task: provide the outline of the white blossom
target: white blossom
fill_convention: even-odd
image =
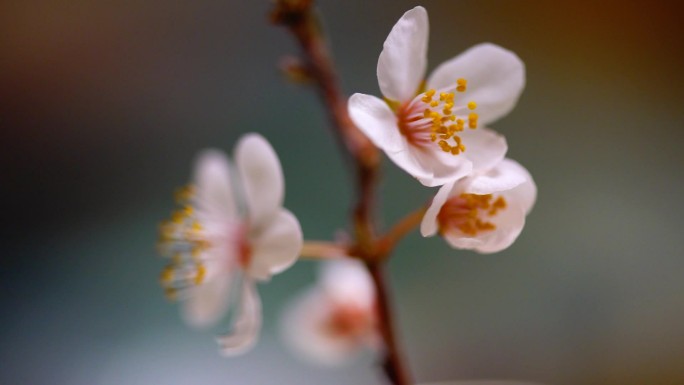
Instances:
[[[261,327],[261,305],[255,282],[269,280],[271,276],[285,270],[296,261],[302,246],[302,232],[298,221],[292,213],[282,207],[284,196],[284,179],[278,157],[268,142],[259,134],[247,134],[241,138],[234,150],[235,168],[221,151],[207,150],[201,153],[197,161],[192,184],[178,193],[177,199],[182,207],[166,222],[162,225],[160,247],[162,253],[172,260],[162,273],[161,281],[170,297],[183,300],[182,313],[185,320],[192,326],[202,327],[214,325],[228,313],[233,314],[233,323],[228,333],[216,337],[222,353],[228,355],[244,352],[255,344]]]
[[[515,240],[523,229],[526,215],[530,212],[536,200],[537,188],[529,172],[521,165],[510,159],[505,159],[493,168],[446,184],[440,188],[423,218],[421,225],[422,236],[431,236],[437,233],[443,236],[452,247],[460,249],[471,249],[481,253],[494,253],[509,247]]]
[[[302,358],[312,362],[331,366],[344,364],[361,352],[365,347],[376,348],[379,343],[376,328],[376,310],[375,291],[369,275],[360,261],[348,259],[323,262],[321,267],[317,284],[303,293],[290,304],[284,316],[281,330],[284,341]]]
[[[479,170],[490,168],[503,159],[507,150],[506,138],[483,126],[505,115],[514,107],[525,83],[524,63],[513,53],[490,43],[477,45],[438,66],[424,83],[427,61],[427,50],[429,27],[427,11],[419,6],[405,13],[392,29],[385,42],[377,64],[378,83],[385,100],[361,93],[353,94],[348,103],[350,116],[360,130],[398,166],[427,186],[439,186]]]

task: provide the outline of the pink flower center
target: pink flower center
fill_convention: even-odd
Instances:
[[[496,225],[488,220],[497,215],[499,211],[506,209],[507,203],[503,197],[499,195],[495,200],[492,194],[483,195],[469,194],[464,193],[453,197],[445,202],[440,211],[437,218],[440,230],[443,233],[452,230],[457,230],[466,235],[471,236],[475,236],[479,233],[496,229]]]
[[[372,318],[368,309],[349,304],[337,304],[324,325],[326,331],[335,336],[354,337],[360,336],[368,332],[372,327]]]
[[[470,129],[476,129],[478,125],[478,115],[471,111],[466,118],[461,118],[455,113],[466,108],[455,108],[455,92],[438,92],[432,88],[418,95],[412,100],[398,107],[396,111],[398,128],[410,144],[418,147],[426,148],[434,142],[442,151],[457,155],[466,150],[459,133],[465,130],[466,122]],[[457,79],[456,92],[466,92],[466,79]],[[467,109],[472,111],[477,107],[476,103],[471,101],[466,105]]]

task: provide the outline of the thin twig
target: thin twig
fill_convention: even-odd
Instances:
[[[392,252],[397,243],[420,224],[424,215],[427,210],[427,207],[422,207],[408,214],[399,221],[378,240],[378,254],[383,257]]]
[[[303,258],[316,259],[331,259],[342,258],[348,255],[348,247],[342,246],[335,243],[322,241],[305,241],[299,255]]]

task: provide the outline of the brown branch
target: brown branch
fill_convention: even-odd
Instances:
[[[385,344],[386,357],[383,368],[394,385],[407,385],[411,383],[407,368],[402,358],[395,334],[386,285],[381,270],[387,253],[380,255],[373,217],[374,197],[378,179],[379,159],[378,150],[359,130],[350,119],[347,109],[347,99],[341,93],[333,63],[320,30],[320,23],[312,7],[313,0],[277,0],[271,16],[273,22],[287,27],[297,40],[303,52],[307,73],[311,77],[328,112],[334,134],[355,165],[356,177],[359,192],[353,209],[354,243],[350,248],[351,255],[366,261],[370,273],[376,288],[379,316],[379,328]]]
[[[379,161],[379,154],[375,147],[352,122],[347,111],[347,99],[343,97],[339,87],[335,69],[326,44],[319,27],[319,22],[313,9],[311,0],[279,0],[271,17],[274,22],[286,26],[296,38],[303,52],[310,75],[313,79],[328,113],[335,135],[355,163],[359,193],[354,209],[354,228],[359,251],[365,254],[370,254],[373,247],[374,232],[372,212],[374,192],[377,180]]]
[[[377,307],[379,320],[379,330],[385,344],[385,359],[383,363],[383,369],[392,383],[398,385],[408,385],[412,384],[411,378],[406,365],[400,348],[397,339],[390,306],[390,301],[387,282],[385,280],[383,268],[384,266],[383,261],[379,260],[367,262],[367,267],[373,281],[376,292]]]

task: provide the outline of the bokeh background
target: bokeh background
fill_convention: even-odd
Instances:
[[[191,2],[139,1],[28,0],[0,4],[0,185],[2,216],[0,267],[0,384],[373,384],[381,380],[368,353],[344,368],[316,368],[291,355],[278,338],[278,319],[289,298],[313,282],[316,263],[302,262],[261,288],[266,324],[258,347],[247,355],[227,361],[218,355],[210,333],[195,332],[182,324],[175,305],[165,301],[156,280],[163,263],[154,250],[158,222],[172,210],[172,191],[188,181],[194,155],[205,146],[230,151],[239,135],[254,130],[266,135],[281,157],[287,180],[286,206],[298,215],[308,238],[326,240],[345,227],[353,186],[312,90],[285,82],[275,67],[281,56],[297,52],[289,35],[266,22],[269,1],[200,0]],[[521,237],[512,248],[491,257],[451,250],[440,240],[411,235],[401,245],[390,266],[401,336],[418,382],[481,378],[515,379],[562,385],[593,384],[684,384],[684,251],[683,220],[684,37],[683,7],[674,1],[460,1],[423,1],[431,16],[430,69],[477,42],[492,41],[517,52],[527,65],[527,87],[515,111],[493,126],[508,137],[509,155],[529,167],[539,187],[539,200]],[[387,32],[413,1],[319,1],[345,92],[378,93],[375,64]],[[387,225],[430,197],[433,193],[385,161],[381,211]]]

